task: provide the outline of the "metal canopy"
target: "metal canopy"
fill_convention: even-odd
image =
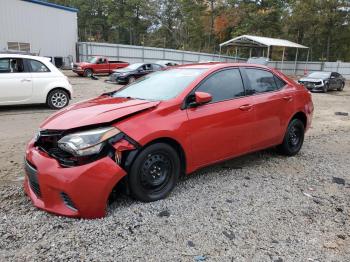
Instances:
[[[273,38],[264,37],[258,36],[247,35],[243,35],[238,37],[237,37],[227,41],[220,44],[220,47],[227,46],[248,47],[265,47],[278,46],[282,47],[301,48],[308,48],[308,47],[292,42],[288,40]]]
[[[308,49],[307,55],[307,59],[304,71],[306,71],[307,66],[308,62],[309,52],[309,47],[301,45],[297,43],[292,42],[288,40],[282,39],[273,38],[257,36],[247,35],[243,35],[238,37],[237,37],[222,43],[219,46],[220,57],[222,48],[222,47],[227,46],[234,46],[236,51],[235,50],[236,56],[236,62],[237,60],[238,52],[238,48],[242,47],[245,48],[249,48],[249,59],[252,55],[252,48],[260,48],[263,52],[263,56],[265,56],[264,48],[267,48],[266,56],[269,61],[271,51],[273,46],[282,47],[283,49],[281,63],[282,61],[280,70],[283,72],[284,61],[285,53],[285,48],[296,48],[296,51],[294,67],[294,73],[296,73],[297,68],[298,49]]]

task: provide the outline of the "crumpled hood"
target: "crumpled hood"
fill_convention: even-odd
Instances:
[[[326,79],[314,78],[310,78],[307,77],[299,79],[299,81],[304,82],[318,82],[323,81]]]
[[[63,109],[52,115],[44,121],[40,127],[41,129],[58,130],[64,130],[96,124],[106,123],[114,121],[118,119],[143,110],[157,106],[161,102],[157,101],[153,102],[144,100],[121,98],[115,98],[108,96],[100,96],[100,97],[75,104]]]

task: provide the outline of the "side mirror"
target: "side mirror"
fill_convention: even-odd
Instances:
[[[212,101],[212,97],[211,94],[204,92],[195,92],[194,97],[194,101],[190,103],[190,106],[193,107],[208,103],[208,102]]]

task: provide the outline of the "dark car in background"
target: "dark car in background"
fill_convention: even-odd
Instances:
[[[305,86],[308,90],[313,91],[322,91],[326,93],[329,90],[336,90],[341,91],[344,89],[345,83],[345,78],[340,74],[336,72],[313,72],[309,74],[309,75],[298,80],[299,83]]]
[[[165,68],[164,66],[158,64],[152,63],[136,63],[128,66],[122,69],[114,70],[114,71],[106,82],[108,82],[120,84],[126,84],[134,82],[135,80],[148,74],[157,71],[159,71]]]

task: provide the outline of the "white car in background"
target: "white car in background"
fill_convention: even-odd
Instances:
[[[51,63],[50,58],[17,54],[0,54],[0,106],[7,105],[34,104],[46,103],[51,109],[60,109],[68,105],[72,95],[72,87],[68,80],[68,78],[62,73]]]

